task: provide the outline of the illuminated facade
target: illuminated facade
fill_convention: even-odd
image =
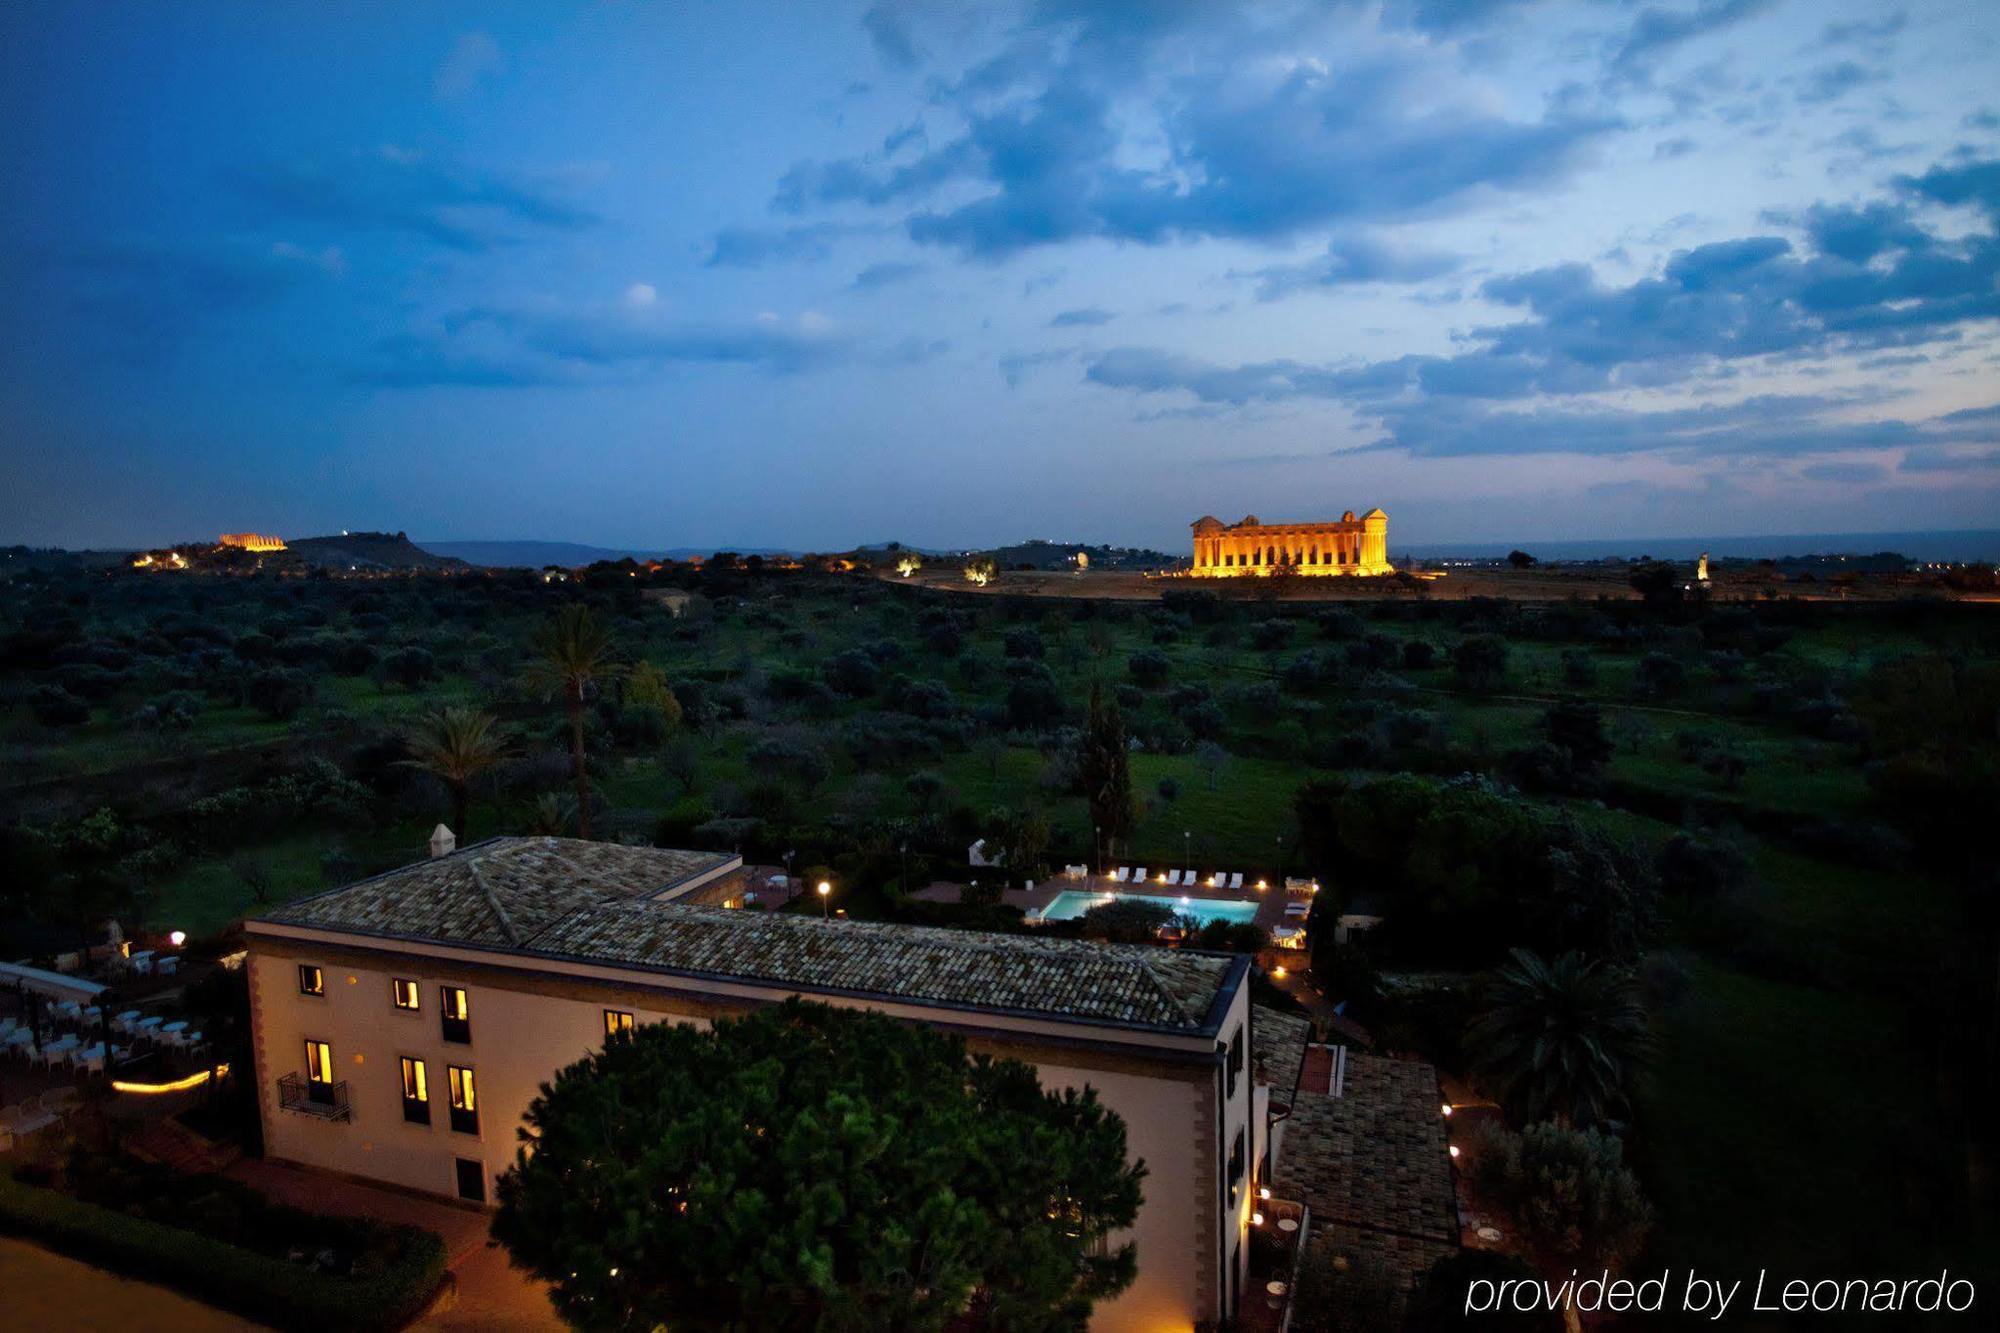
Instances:
[[[1266,576],[1281,570],[1307,576],[1375,576],[1393,572],[1386,552],[1387,513],[1377,508],[1358,518],[1350,509],[1337,521],[1266,525],[1252,515],[1230,526],[1209,515],[1193,523],[1193,577]]]
[[[1111,1239],[1137,1242],[1140,1272],[1131,1287],[1093,1312],[1093,1330],[1186,1330],[1230,1320],[1247,1300],[1248,1244],[1258,1187],[1269,1182],[1282,1115],[1271,1103],[1294,1087],[1303,1041],[1277,1076],[1249,1067],[1291,1019],[1250,1005],[1247,957],[739,910],[747,882],[740,856],[540,838],[497,838],[299,902],[247,923],[252,1021],[265,1149],[272,1158],[486,1204],[519,1146],[515,1131],[542,1084],[616,1030],[658,1022],[703,1025],[793,996],[881,1012],[962,1035],[973,1052],[1028,1061],[1047,1089],[1092,1087],[1125,1120],[1129,1154],[1146,1162],[1145,1200],[1132,1229]]]
[[[280,537],[254,533],[225,533],[218,538],[218,544],[224,547],[236,548],[252,552],[274,552],[287,550],[285,541]]]

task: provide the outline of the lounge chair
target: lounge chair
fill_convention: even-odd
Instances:
[[[1239,889],[1243,888],[1244,876],[1242,872],[1234,872],[1229,877],[1229,882],[1227,887],[1231,889]]]
[[[1129,871],[1127,867],[1119,866],[1111,876],[1112,881],[1118,883],[1123,883],[1127,881]]]
[[[1145,868],[1141,867],[1136,869],[1131,882],[1137,884],[1143,884],[1147,882],[1147,873]]]

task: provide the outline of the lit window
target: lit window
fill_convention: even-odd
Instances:
[[[430,1121],[426,1067],[424,1060],[405,1057],[400,1060],[402,1085],[403,1113],[406,1121],[428,1125]]]
[[[331,1048],[326,1042],[306,1038],[304,1046],[307,1079],[310,1084],[329,1085],[333,1082]]]
[[[322,970],[318,965],[300,964],[298,970],[300,993],[305,995],[324,996],[324,982]]]
[[[450,1090],[451,1126],[454,1131],[471,1134],[478,1134],[478,1117],[473,1070],[469,1068],[450,1066],[448,1070]]]
[[[441,989],[441,1026],[443,1040],[461,1043],[470,1043],[469,1004],[467,993],[463,988],[444,985]]]
[[[392,979],[392,996],[394,1005],[398,1010],[417,1011],[420,1007],[420,994],[418,983],[412,980],[400,979]]]
[[[633,1032],[635,1025],[635,1018],[633,1012],[605,1009],[604,1014],[605,1032],[608,1037],[622,1032],[627,1033]]]

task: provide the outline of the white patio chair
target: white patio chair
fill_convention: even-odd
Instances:
[[[1228,887],[1232,889],[1242,889],[1244,882],[1244,874],[1241,872],[1235,872],[1230,875]]]
[[[1127,882],[1130,868],[1119,865],[1111,877],[1114,883],[1123,883]]]

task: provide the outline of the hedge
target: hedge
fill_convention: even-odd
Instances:
[[[62,1253],[132,1277],[155,1282],[280,1329],[313,1330],[395,1329],[413,1319],[433,1296],[445,1274],[446,1250],[438,1234],[401,1226],[403,1258],[368,1277],[341,1277],[237,1247],[194,1232],[138,1218],[0,1175],[0,1231],[43,1242]]]

